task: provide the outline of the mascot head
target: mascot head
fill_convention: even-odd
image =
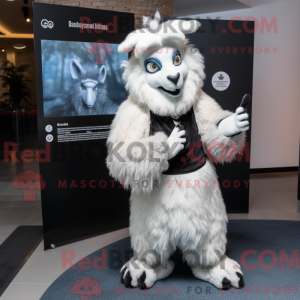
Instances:
[[[161,24],[161,17],[157,11],[153,19],[149,17],[143,17],[144,28],[135,31],[129,34],[123,43],[119,44],[118,51],[121,53],[133,52],[128,62],[123,62],[121,66],[125,67],[124,78],[126,82],[126,88],[133,100],[142,105],[146,106],[156,114],[163,116],[170,116],[177,117],[187,112],[195,102],[197,98],[205,77],[204,70],[203,58],[198,49],[189,44],[184,34],[196,32],[200,25],[199,21],[170,20]]]

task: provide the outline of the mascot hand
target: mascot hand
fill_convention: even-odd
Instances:
[[[168,145],[169,147],[168,154],[168,158],[169,160],[176,156],[184,147],[184,143],[186,142],[185,134],[185,130],[180,130],[176,125],[175,127],[170,135],[167,140]]]
[[[248,118],[249,120],[249,116],[246,112],[244,107],[238,107],[235,113],[229,117],[226,118],[219,123],[218,128],[220,130],[223,135],[228,136],[228,137],[239,133],[243,131],[247,131],[249,128],[249,123]]]

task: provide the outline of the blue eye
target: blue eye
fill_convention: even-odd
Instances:
[[[160,61],[158,59],[152,58],[151,59],[147,59],[144,64],[145,68],[148,73],[155,73],[159,71],[162,67]]]
[[[180,65],[182,61],[181,56],[179,51],[178,51],[174,53],[173,54],[173,58],[172,56],[173,60],[173,64],[176,66],[179,66]]]

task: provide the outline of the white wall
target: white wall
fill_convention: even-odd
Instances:
[[[248,9],[230,11],[201,15],[194,15],[189,17],[212,18],[220,17],[227,20],[239,15],[243,20],[248,17],[252,16],[258,19],[260,24],[261,17],[266,17],[269,24],[273,16],[277,18],[278,29],[278,33],[274,33],[273,28],[270,34],[265,29],[263,34],[258,30],[255,34],[255,48],[262,47],[277,48],[276,54],[272,51],[268,54],[254,54],[253,100],[252,121],[251,168],[264,168],[298,166],[299,162],[300,95],[300,0],[252,0],[253,7]],[[200,8],[195,7],[195,10],[200,12]]]

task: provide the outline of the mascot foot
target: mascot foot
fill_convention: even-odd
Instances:
[[[151,287],[156,281],[160,280],[169,276],[172,272],[174,268],[174,262],[169,260],[165,266],[161,265],[157,266],[156,268],[152,268],[147,265],[145,261],[131,259],[131,260],[126,263],[121,269],[121,282],[125,284],[126,286],[131,287],[139,287],[143,289]]]
[[[208,282],[220,289],[228,289],[232,286],[236,288],[242,288],[244,285],[243,275],[239,264],[233,260],[224,255],[221,260],[214,267],[207,269],[202,268],[198,267],[192,269],[194,276],[200,279]]]

